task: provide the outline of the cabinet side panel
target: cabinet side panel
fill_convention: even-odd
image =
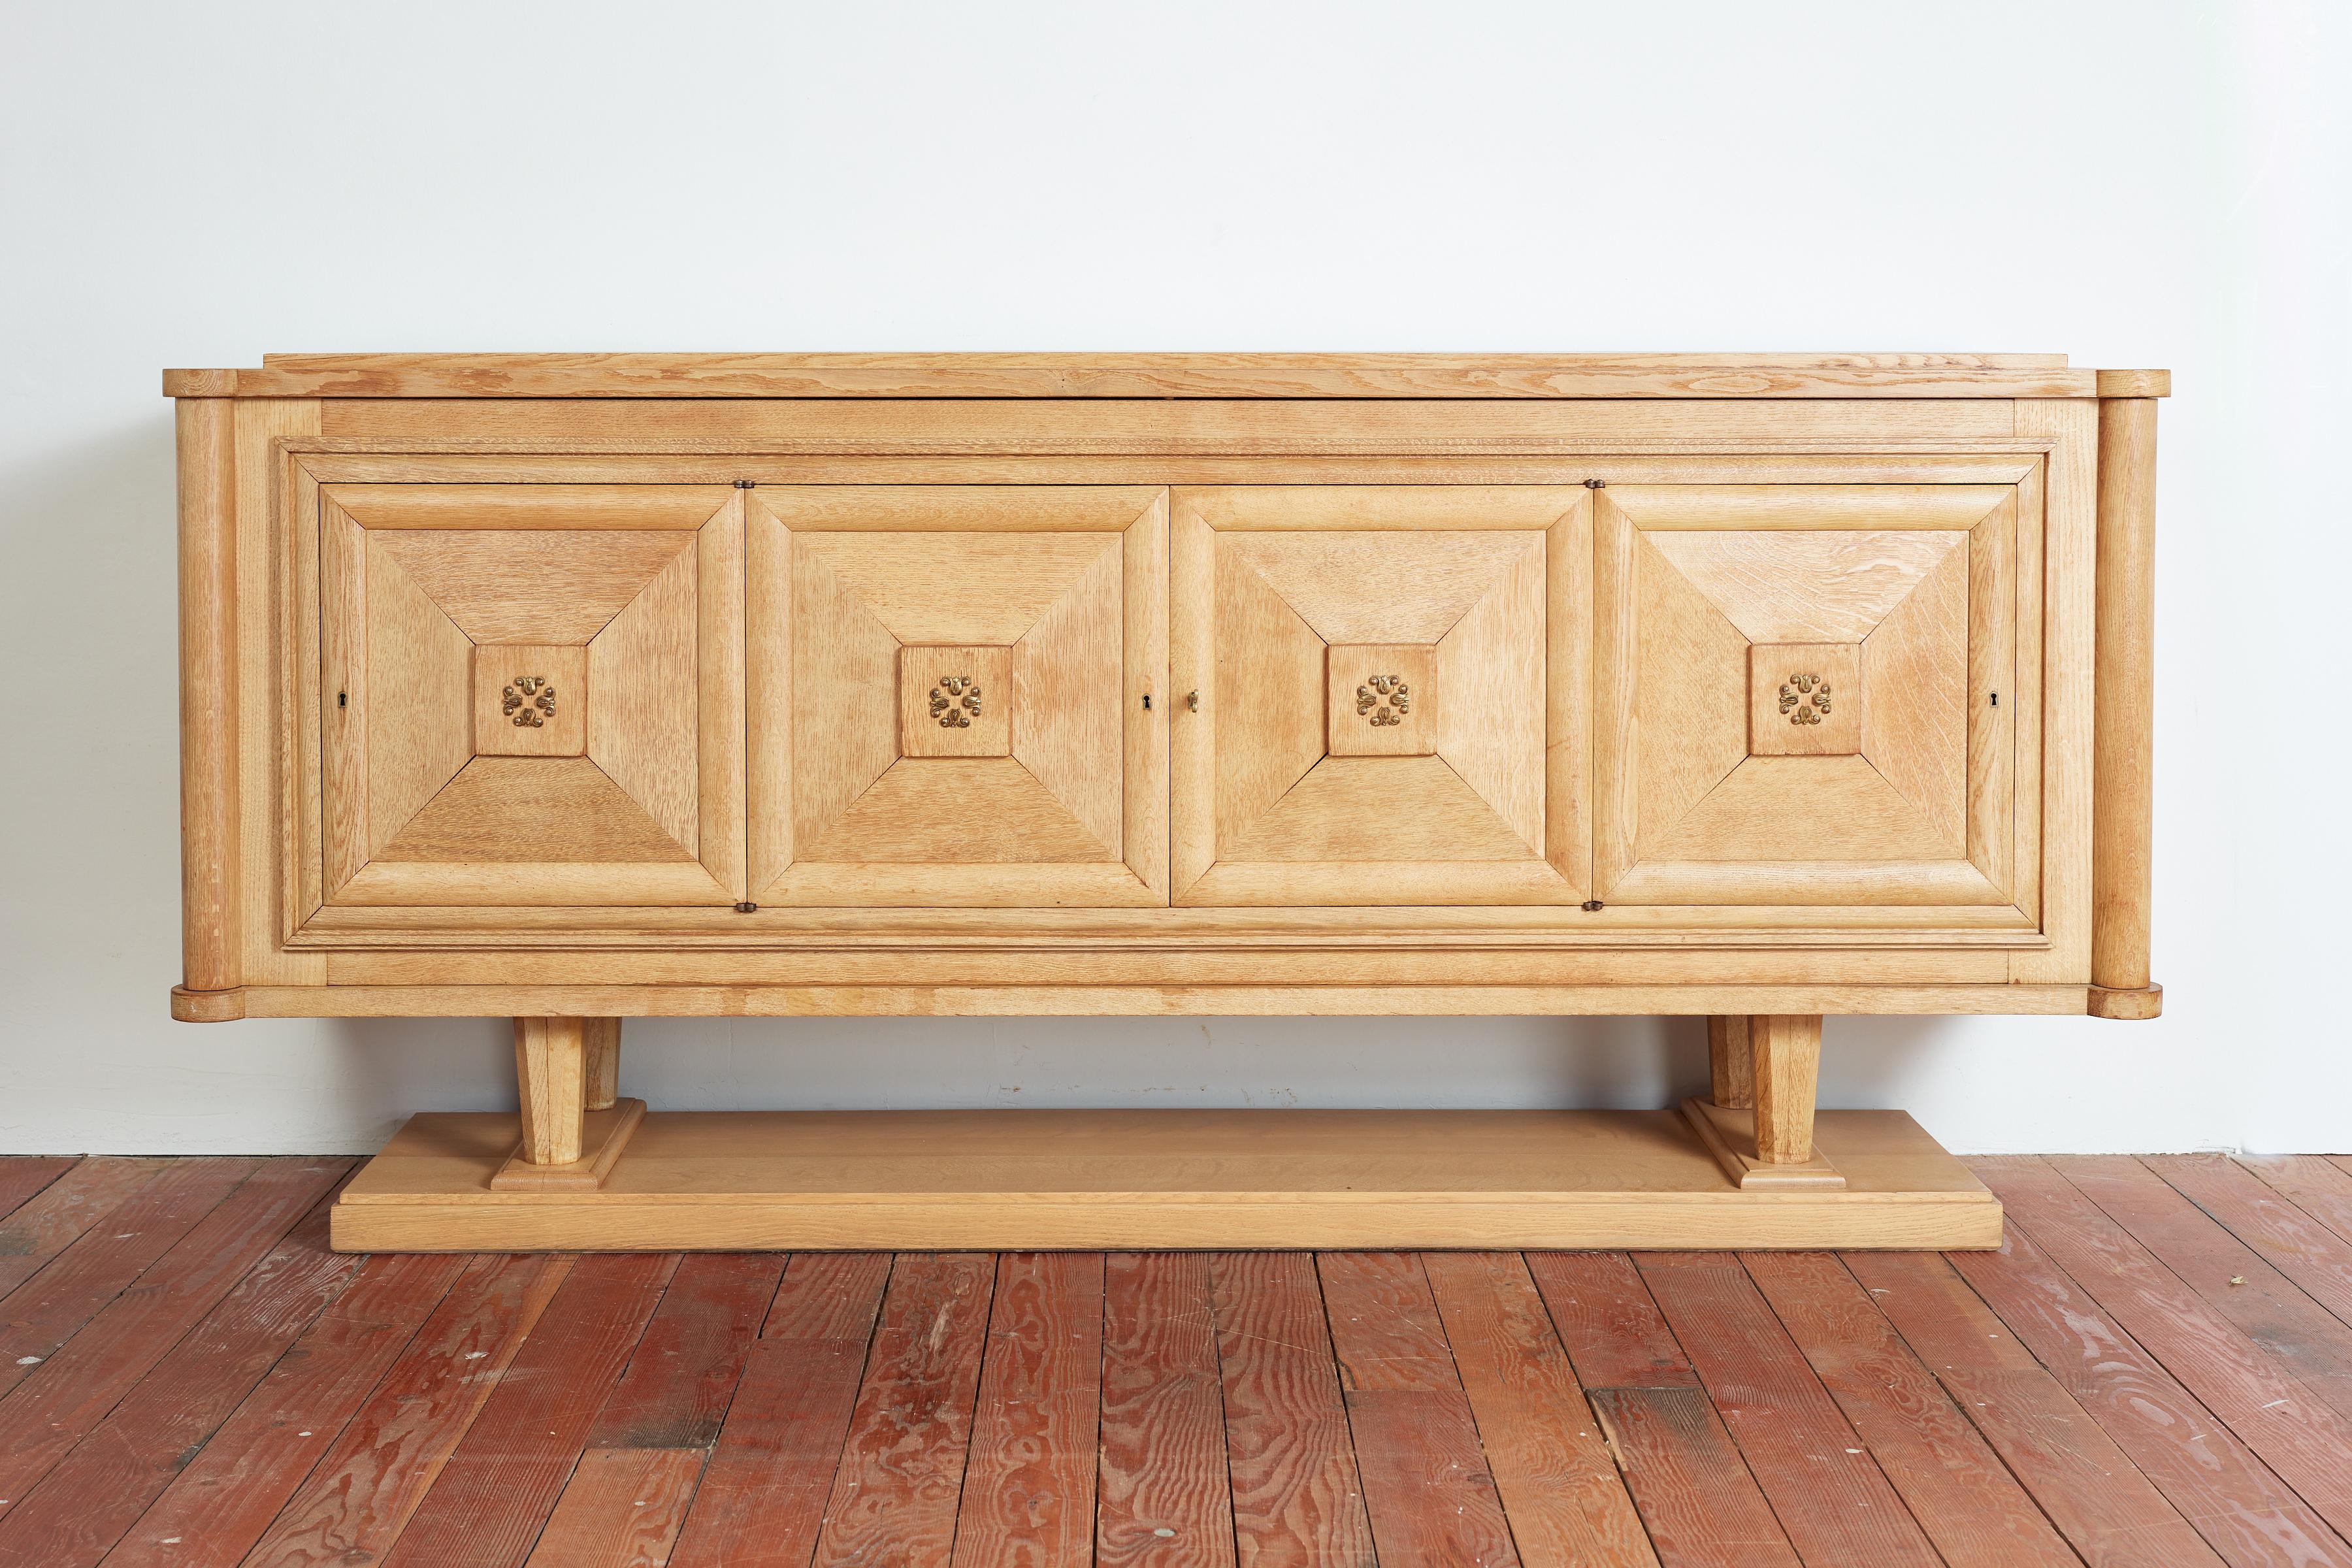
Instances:
[[[235,405],[230,399],[184,399],[177,405],[184,984],[194,991],[231,990],[243,983],[239,932],[237,742],[238,738]]]
[[[2043,931],[2051,942],[2046,952],[2014,955],[2011,979],[2030,983],[2085,983],[2090,972],[2096,498],[2097,403],[2091,399],[2021,400],[2016,405],[2019,436],[2052,439],[2046,472],[2044,559],[2042,857]]]

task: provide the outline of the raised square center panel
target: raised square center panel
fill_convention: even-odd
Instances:
[[[584,646],[489,645],[474,648],[474,753],[486,756],[583,756],[588,752],[588,648]]]
[[[1328,657],[1328,749],[1332,757],[1436,755],[1438,727],[1433,710],[1440,695],[1435,679],[1436,649],[1433,645],[1331,645]]]
[[[898,665],[899,751],[907,758],[1011,756],[1013,752],[1013,647],[999,646],[919,645],[900,647]]]
[[[1862,649],[1859,644],[1759,644],[1749,646],[1749,754],[1755,756],[1822,756],[1859,754],[1863,750],[1863,710]]]

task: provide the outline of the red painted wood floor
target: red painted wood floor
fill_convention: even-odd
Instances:
[[[325,1205],[353,1163],[339,1159],[0,1159],[0,1564],[833,1565],[1034,1564],[2344,1564],[2352,1561],[2352,1157],[1991,1159],[1976,1166],[2007,1205],[2011,1241],[2000,1254],[1325,1254],[338,1257],[326,1249]]]

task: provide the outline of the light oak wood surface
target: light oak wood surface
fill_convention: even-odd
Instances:
[[[2093,819],[2092,982],[2108,992],[2149,988],[2154,700],[2154,527],[2157,405],[2152,395],[2107,398],[2100,404],[2096,608],[2097,652],[2094,776],[2096,807]]]
[[[1244,395],[1276,397],[1686,397],[2166,395],[2165,373],[2069,369],[2064,355],[1940,353],[1565,355],[1325,354],[265,354],[262,368],[165,371],[167,396],[814,396],[1120,397]]]
[[[169,373],[180,408],[184,966],[174,1016],[502,1015],[540,1022],[518,1061],[530,1124],[502,1202],[625,1183],[641,1155],[615,1126],[621,1016],[1675,1014],[1707,1016],[1714,1098],[1666,1123],[1735,1198],[1851,1174],[1811,1146],[1821,1016],[1868,1012],[2155,1015],[2148,860],[2154,405],[2169,377],[2030,355],[761,355],[269,356],[259,370]]]
[[[1821,1118],[1822,1148],[1848,1180],[1845,1190],[1740,1192],[1677,1112],[1177,1111],[938,1111],[873,1113],[652,1113],[601,1189],[535,1193],[521,1203],[488,1184],[513,1146],[514,1119],[488,1112],[418,1115],[343,1192],[334,1212],[334,1243],[344,1249],[491,1250],[775,1247],[983,1248],[1017,1236],[1024,1247],[1983,1247],[1999,1237],[2000,1207],[1980,1184],[1899,1111],[1838,1111]]]

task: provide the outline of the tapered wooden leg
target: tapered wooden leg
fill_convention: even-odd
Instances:
[[[1713,1016],[1707,1019],[1713,1104],[1727,1109],[1750,1109],[1754,1103],[1753,1061],[1749,1044],[1748,1019],[1748,1016]]]
[[[584,1019],[584,1110],[593,1111],[611,1110],[616,1102],[621,1021],[618,1017],[593,1017]]]
[[[1767,1015],[1749,1017],[1748,1029],[1753,1067],[1757,1158],[1769,1165],[1803,1164],[1813,1159],[1812,1140],[1822,1030],[1821,1016]]]
[[[521,1157],[528,1163],[541,1165],[570,1164],[581,1159],[586,1057],[586,1020],[579,1017],[518,1017],[513,1021],[522,1127]]]

